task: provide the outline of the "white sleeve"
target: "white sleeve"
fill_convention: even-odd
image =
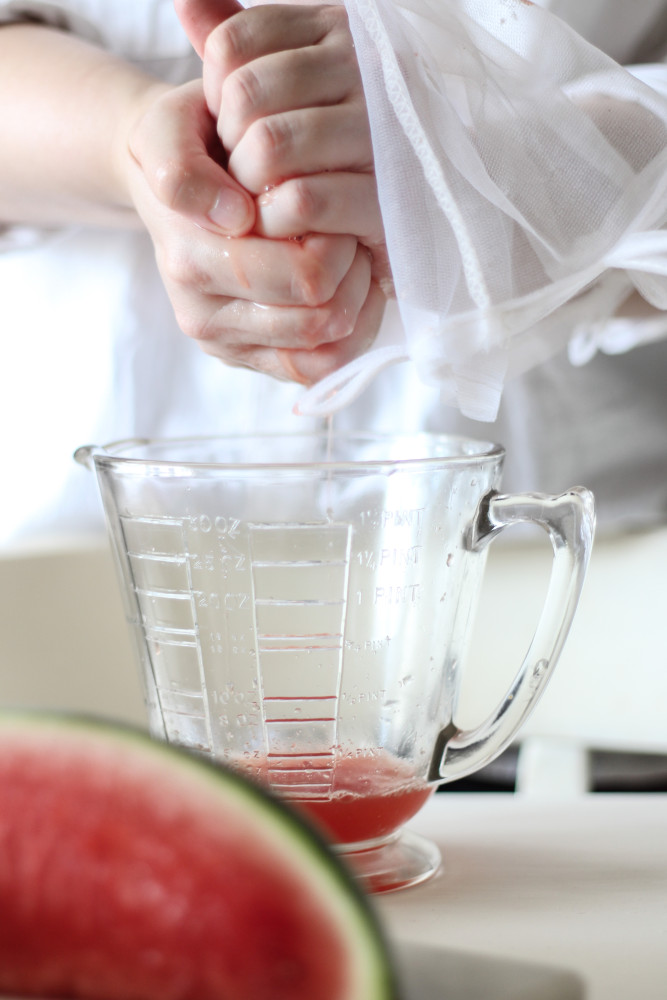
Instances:
[[[200,71],[200,65],[180,24],[171,0],[58,0],[0,0],[0,24],[27,21],[42,23],[74,33],[107,49],[154,74],[178,84],[190,79]]]
[[[0,26],[24,22],[42,24],[64,31],[72,32],[96,44],[102,44],[101,33],[90,19],[77,10],[76,0],[72,5],[46,2],[18,0],[0,0]],[[9,252],[26,251],[51,240],[56,236],[56,232],[29,226],[4,226],[0,223],[0,254]]]
[[[47,2],[25,2],[25,0],[0,0],[0,25],[24,22],[42,23],[66,31],[70,31],[97,43],[102,42],[102,34],[85,9],[85,5],[75,3],[69,4],[65,3],[59,4]]]
[[[635,287],[656,308],[667,310],[667,91],[660,67],[633,75],[548,11],[524,0],[346,0],[369,108],[381,208],[404,331],[403,342],[371,353],[306,395],[299,408],[305,413],[326,413],[345,403],[379,368],[393,360],[411,360],[425,381],[441,386],[444,398],[473,419],[494,420],[505,379],[547,360],[593,322],[612,316]]]
[[[120,56],[147,72],[177,84],[193,78],[200,70],[200,64],[178,21],[171,0],[62,0],[56,3],[45,0],[0,0],[0,25],[25,22],[40,23],[75,34]],[[26,250],[58,237],[58,231],[50,231],[28,226],[4,226],[0,225],[0,253]]]

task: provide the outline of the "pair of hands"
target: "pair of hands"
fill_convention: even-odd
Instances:
[[[377,332],[391,283],[376,189],[369,126],[360,75],[343,6],[261,6],[241,11],[233,0],[175,0],[176,10],[187,33],[203,61],[203,79],[176,88],[159,85],[150,92],[130,132],[130,186],[135,206],[153,241],[160,272],[181,329],[210,354],[224,361],[309,385],[369,348]]]

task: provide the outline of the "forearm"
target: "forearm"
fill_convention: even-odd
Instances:
[[[205,98],[202,78],[171,87],[73,36],[27,25],[0,29],[0,222],[55,226],[67,223],[143,227],[152,241],[155,259],[178,325],[207,352],[231,365],[241,365],[308,383],[329,373],[369,347],[381,321],[384,297],[373,278],[369,254],[351,229],[319,231],[306,207],[298,213],[301,224],[282,211],[283,238],[267,238],[257,231],[256,199],[224,168],[224,152]],[[317,146],[321,129],[308,130],[306,117],[306,147]],[[368,175],[372,199],[375,181]]]
[[[41,26],[22,24],[0,28],[0,223],[34,224],[47,227],[73,223],[137,228],[141,225],[127,187],[126,157],[130,156],[126,139],[132,124],[148,101],[168,86],[106,52],[74,36]]]

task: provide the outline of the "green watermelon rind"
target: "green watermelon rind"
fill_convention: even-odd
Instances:
[[[0,710],[0,745],[4,733],[33,733],[59,740],[61,732],[70,742],[76,734],[85,741],[91,738],[100,746],[134,749],[150,761],[169,770],[173,776],[179,773],[190,778],[189,790],[194,793],[196,784],[215,795],[228,817],[232,803],[247,817],[255,814],[264,830],[271,828],[270,850],[283,856],[308,881],[308,885],[321,896],[324,908],[334,917],[342,935],[350,943],[349,954],[353,961],[354,981],[360,983],[356,995],[368,1000],[394,1000],[397,996],[396,978],[384,932],[373,906],[354,877],[345,867],[319,833],[276,796],[225,765],[185,748],[155,740],[142,730],[125,724],[80,714],[18,710]]]

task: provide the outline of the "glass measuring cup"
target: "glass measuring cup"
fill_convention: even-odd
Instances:
[[[590,552],[594,527],[593,496],[581,487],[557,497],[498,494],[504,449],[489,443],[429,434],[397,436],[322,433],[122,442],[77,450],[76,458],[96,471],[121,578],[127,616],[137,641],[151,731],[156,736],[192,747],[243,769],[306,812],[322,828],[374,892],[422,882],[438,868],[437,848],[402,828],[440,783],[469,774],[486,764],[510,742],[546,685],[573,617]],[[508,525],[528,521],[541,525],[552,539],[553,569],[544,609],[528,652],[502,704],[474,730],[462,731],[455,724],[456,696],[489,541]]]

